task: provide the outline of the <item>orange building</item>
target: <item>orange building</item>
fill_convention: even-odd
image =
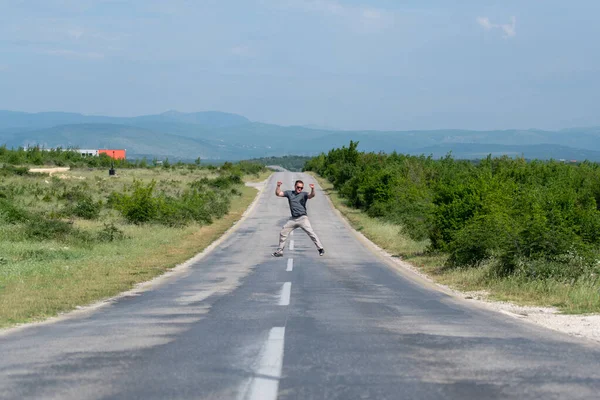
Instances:
[[[117,159],[125,159],[126,157],[126,150],[124,149],[99,149],[97,154],[105,154],[112,158]]]

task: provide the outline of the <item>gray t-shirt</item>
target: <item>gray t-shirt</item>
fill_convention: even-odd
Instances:
[[[284,191],[284,196],[288,198],[291,213],[293,218],[296,218],[302,216],[307,215],[306,207],[306,203],[308,199],[308,192],[303,192],[297,193],[292,190]]]

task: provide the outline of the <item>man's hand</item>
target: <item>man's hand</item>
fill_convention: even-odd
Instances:
[[[314,190],[314,187],[315,185],[311,183],[310,185],[309,183],[309,187],[312,189],[310,190]]]
[[[278,181],[277,184],[278,187],[282,185],[282,182],[280,181]]]

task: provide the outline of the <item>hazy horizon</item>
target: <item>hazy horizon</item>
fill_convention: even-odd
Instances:
[[[289,126],[315,126],[339,130],[423,130],[446,129],[485,130],[524,129],[556,130],[600,125],[600,54],[595,47],[600,38],[599,1],[583,0],[568,6],[557,0],[531,2],[467,0],[451,5],[441,0],[420,1],[364,0],[207,0],[202,2],[145,0],[0,0],[0,109],[28,112],[66,112],[123,117],[157,114],[173,109],[185,112],[212,110],[242,115],[253,121]]]
[[[396,131],[400,132],[405,131],[444,131],[448,130],[467,131],[499,131],[522,130],[538,130],[552,132],[558,132],[564,130],[577,129],[596,128],[600,127],[600,123],[596,125],[576,126],[567,126],[554,129],[544,129],[536,127],[518,128],[511,127],[495,129],[479,129],[457,128],[414,129],[372,129],[368,128],[362,129],[349,129],[321,126],[314,124],[277,124],[264,121],[259,121],[248,118],[249,122],[277,125],[285,127],[302,127],[310,129],[315,129],[337,131],[345,131],[349,132],[356,131],[370,131],[377,132]],[[219,110],[204,110],[185,112],[173,109],[169,109],[164,111],[151,114],[119,115],[97,114],[91,114],[60,110],[54,110],[36,111],[34,112],[19,110],[0,109],[0,112],[5,111],[18,113],[35,114],[53,113],[76,114],[80,114],[87,117],[131,118],[153,115],[159,115],[166,114],[170,112],[175,112],[184,114],[207,113],[218,113],[231,114],[243,117],[247,117],[245,115]]]

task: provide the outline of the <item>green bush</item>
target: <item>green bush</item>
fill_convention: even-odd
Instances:
[[[98,218],[100,214],[102,206],[100,202],[94,202],[91,197],[87,197],[80,200],[76,202],[72,209],[72,214],[78,217],[83,218],[89,220],[94,220]]]
[[[87,184],[83,184],[71,187],[67,187],[63,182],[59,181],[60,182],[55,182],[56,186],[63,189],[62,193],[57,197],[61,199],[72,202],[80,201],[89,199],[90,197],[88,193],[89,189]]]
[[[402,230],[416,240],[429,239],[429,251],[448,253],[447,267],[476,267],[489,263],[497,276],[552,277],[559,279],[572,279],[576,276],[586,276],[600,257],[600,165],[587,162],[578,165],[571,165],[558,162],[489,157],[476,162],[455,160],[449,155],[436,161],[430,157],[393,154],[359,153],[356,148],[358,143],[350,141],[350,146],[332,150],[308,161],[305,165],[305,169],[314,171],[330,180],[349,205],[364,210],[369,216],[402,225]]]
[[[208,190],[203,191],[193,190],[185,191],[179,198],[163,196],[160,200],[159,214],[156,220],[164,225],[175,226],[181,226],[193,221],[203,224],[211,224],[214,218],[220,218],[228,212],[230,203],[229,196],[225,193]]]
[[[257,162],[245,161],[240,161],[237,165],[239,173],[241,179],[241,175],[245,174],[258,176],[262,172],[266,170],[264,165]]]
[[[223,189],[228,189],[232,186],[244,183],[241,174],[237,173],[232,173],[230,174],[221,176],[215,179],[209,180],[208,179],[204,181],[207,185],[214,188]]]
[[[509,215],[499,214],[484,215],[477,217],[472,220],[455,234],[449,246],[449,256],[447,262],[447,266],[452,267],[479,267],[481,264],[495,256],[498,256],[504,247],[510,244],[514,237],[513,227]]]
[[[598,264],[597,253],[574,249],[565,253],[552,257],[544,257],[530,258],[522,257],[512,259],[508,262],[505,260],[500,259],[493,264],[491,271],[492,276],[499,277],[516,276],[530,281],[537,280],[546,280],[551,279],[560,281],[567,284],[571,284],[583,278],[597,280],[600,273],[600,268]]]
[[[216,218],[220,218],[229,211],[230,203],[230,197],[233,192],[231,175],[226,177],[220,177],[212,180],[204,178],[190,183],[190,188],[177,195],[168,195],[164,193],[155,193],[155,181],[145,186],[139,182],[135,182],[132,188],[124,193],[113,192],[109,197],[108,204],[115,209],[119,210],[128,222],[138,224],[154,222],[170,226],[182,226],[193,221],[209,224]]]
[[[2,168],[0,168],[0,176],[22,176],[29,175],[28,168],[26,167],[16,167],[12,165],[8,165],[4,164]]]
[[[67,239],[72,235],[76,233],[71,223],[56,219],[36,218],[37,219],[28,220],[25,225],[25,234],[28,239],[43,240],[56,240],[63,241]]]
[[[131,194],[127,193],[121,193],[113,192],[109,197],[109,203],[114,208],[120,211],[129,223],[142,224],[155,220],[159,214],[160,201],[153,194],[156,183],[154,180],[145,186],[141,181],[134,181],[133,186],[131,189]]]
[[[0,220],[6,223],[13,224],[25,222],[31,218],[30,213],[23,209],[13,204],[9,199],[5,198],[0,198]]]
[[[122,240],[126,238],[124,232],[120,229],[113,223],[105,223],[103,229],[97,233],[97,241],[102,242],[112,242],[116,240]]]
[[[232,184],[232,182],[229,178],[228,176],[221,176],[209,182],[209,186],[210,186],[214,188],[225,189],[229,188]]]

